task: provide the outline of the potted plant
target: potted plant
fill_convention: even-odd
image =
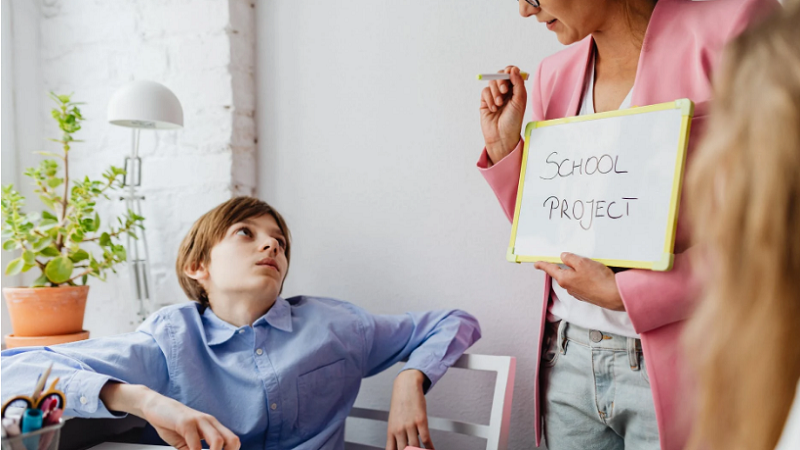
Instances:
[[[25,198],[10,185],[2,186],[2,246],[5,251],[21,251],[21,255],[8,263],[5,274],[14,275],[34,269],[41,273],[29,287],[4,288],[3,292],[9,309],[14,335],[5,337],[7,346],[30,345],[45,345],[87,338],[89,333],[83,330],[83,319],[89,287],[86,283],[90,276],[105,280],[107,271],[126,260],[126,250],[119,240],[126,232],[135,238],[135,230],[143,228],[143,218],[130,211],[116,219],[116,223],[101,230],[101,221],[96,209],[96,200],[101,197],[109,199],[109,194],[122,188],[125,171],[113,166],[102,174],[102,180],[79,179],[71,180],[69,176],[69,153],[75,140],[72,136],[81,129],[82,116],[77,103],[71,101],[70,95],[57,95],[51,92],[50,97],[58,104],[51,112],[62,133],[61,139],[49,139],[62,145],[63,154],[45,152],[41,154],[59,159],[63,162],[64,170],[62,175],[57,159],[44,159],[38,166],[26,170],[23,174],[33,180],[35,190],[45,207],[42,212],[23,213]],[[26,339],[34,336],[47,337],[43,340]]]

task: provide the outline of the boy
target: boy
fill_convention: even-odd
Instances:
[[[372,315],[351,304],[335,300],[300,296],[285,300],[279,296],[289,266],[291,245],[289,230],[280,214],[263,201],[241,196],[225,202],[198,219],[181,244],[175,268],[182,288],[194,302],[169,306],[152,315],[134,333],[58,346],[8,350],[2,353],[2,398],[30,391],[32,378],[53,362],[53,376],[59,376],[67,398],[67,415],[86,417],[114,417],[127,412],[146,419],[166,442],[176,447],[199,450],[201,438],[214,450],[245,448],[282,449],[343,449],[345,419],[357,396],[362,377],[373,375],[408,357],[408,362],[394,382],[386,448],[393,449],[410,445],[432,447],[428,432],[424,393],[481,334],[475,318],[458,310],[388,316]]]

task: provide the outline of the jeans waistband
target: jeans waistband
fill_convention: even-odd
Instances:
[[[642,351],[641,340],[636,338],[627,337],[611,333],[603,332],[599,330],[588,329],[572,324],[563,321],[546,323],[551,332],[555,332],[557,336],[558,347],[562,354],[566,353],[568,340],[580,345],[600,350],[623,351],[627,352],[630,365],[632,370],[639,370],[639,355]]]

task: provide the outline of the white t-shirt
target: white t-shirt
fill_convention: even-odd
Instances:
[[[554,280],[552,284],[553,301],[549,309],[548,320],[553,321],[562,320],[582,327],[625,336],[639,338],[626,311],[614,311],[581,301],[572,296]],[[589,67],[588,82],[584,88],[583,101],[578,115],[594,114],[593,92],[595,65],[594,56]],[[620,105],[619,109],[625,109],[631,106],[632,89]]]
[[[797,388],[795,397],[792,408],[786,421],[782,435],[776,448],[776,450],[795,450],[800,449],[800,382]]]

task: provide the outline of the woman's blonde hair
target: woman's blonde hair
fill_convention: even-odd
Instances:
[[[693,262],[706,281],[705,297],[686,329],[684,347],[698,374],[697,416],[688,449],[773,449],[779,439],[800,379],[800,8],[795,6],[742,33],[725,51],[708,129],[687,178],[687,197],[695,239],[704,254]]]

